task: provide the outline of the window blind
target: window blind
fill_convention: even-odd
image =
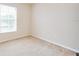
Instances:
[[[16,13],[17,11],[15,7],[5,6],[7,5],[0,5],[0,33],[11,32],[16,31],[16,20],[17,14]]]

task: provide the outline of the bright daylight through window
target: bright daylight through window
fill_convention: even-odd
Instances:
[[[4,5],[0,5],[0,33],[12,32],[16,31],[16,26],[17,28],[16,24],[16,20],[17,22],[16,18],[17,20],[17,11],[15,7],[8,6]]]

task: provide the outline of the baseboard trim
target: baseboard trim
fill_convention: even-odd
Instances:
[[[7,39],[0,41],[0,43],[2,43],[14,40],[23,38],[24,37],[30,37],[32,35],[21,35],[19,36],[18,36]]]
[[[45,40],[47,39],[39,36],[33,35],[30,36],[43,40],[44,40],[50,43],[54,44],[63,48],[71,51],[77,53],[79,53],[79,51],[78,51],[74,49],[63,45],[55,42],[52,42],[48,40]]]
[[[78,51],[74,49],[60,44],[55,42],[52,42],[48,40],[45,40],[47,39],[39,36],[33,35],[22,35],[20,36],[14,37],[10,39],[5,39],[7,40],[0,41],[0,43],[4,43],[5,42],[14,40],[19,39],[26,37],[31,37],[31,36],[35,38],[36,38],[47,41],[48,42],[56,45],[61,47],[65,49],[67,49],[73,52],[78,53],[79,53],[79,51]]]

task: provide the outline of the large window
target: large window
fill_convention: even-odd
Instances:
[[[12,32],[16,31],[16,23],[17,13],[16,15],[17,11],[15,7],[12,7],[4,5],[0,5],[0,33],[11,32]]]

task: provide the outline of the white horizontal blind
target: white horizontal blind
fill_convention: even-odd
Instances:
[[[16,13],[17,11],[15,7],[11,7],[4,5],[0,5],[0,33],[11,32],[17,31],[16,30],[16,20],[17,14]]]

